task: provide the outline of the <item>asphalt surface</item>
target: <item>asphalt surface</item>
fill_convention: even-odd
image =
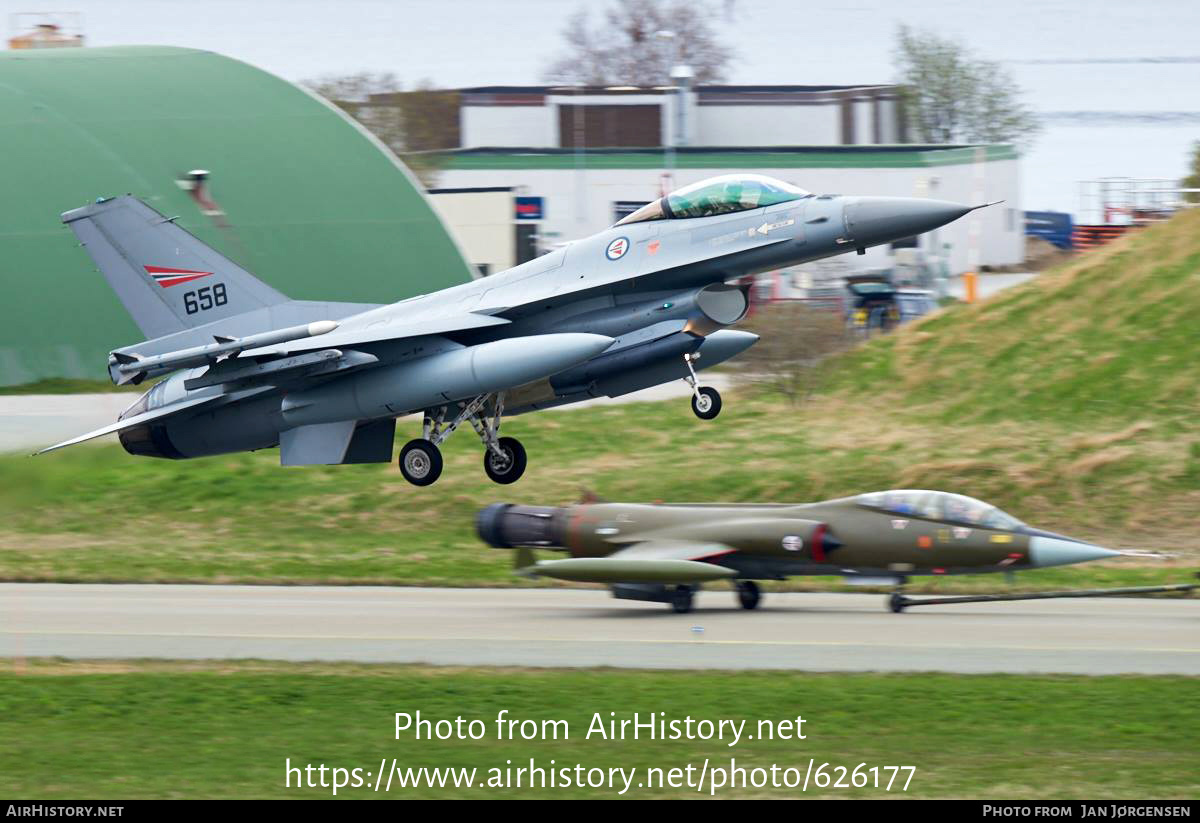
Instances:
[[[1200,674],[1200,600],[1111,598],[930,606],[897,615],[884,611],[882,595],[769,593],[756,613],[737,610],[729,590],[701,592],[694,613],[677,616],[661,605],[614,600],[602,590],[427,589],[417,588],[152,585],[0,584],[0,657],[239,659],[543,666],[609,666],[672,669],[702,668],[831,671],[895,671]]]

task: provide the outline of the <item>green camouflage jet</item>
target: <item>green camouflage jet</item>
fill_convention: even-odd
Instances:
[[[480,511],[476,523],[479,537],[495,548],[518,548],[517,572],[524,575],[609,584],[616,598],[669,603],[677,613],[691,611],[695,591],[704,581],[733,580],[741,607],[754,610],[762,597],[755,580],[779,580],[796,575],[843,575],[852,581],[903,584],[909,576],[1001,572],[1078,563],[1123,554],[1072,538],[1032,528],[994,506],[964,495],[928,490],[891,490],[808,504],[673,504],[583,503],[561,508],[496,503]],[[566,559],[535,560],[532,547],[568,551]]]

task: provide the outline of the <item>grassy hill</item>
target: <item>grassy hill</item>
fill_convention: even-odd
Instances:
[[[1192,210],[1162,224],[1120,240],[1045,273],[1029,283],[972,306],[963,305],[939,313],[859,352],[841,372],[846,385],[927,411],[942,422],[955,425],[1002,420],[1054,421],[1085,426],[1112,420],[1165,422],[1191,419],[1200,408],[1200,210]]]
[[[1200,500],[1200,359],[1200,215],[1199,210],[1103,248],[982,304],[951,308],[851,353],[835,364],[826,391],[797,407],[752,385],[731,395],[718,421],[698,422],[683,401],[572,410],[526,416],[505,425],[530,451],[530,472],[514,487],[497,487],[483,477],[480,447],[468,430],[447,443],[445,475],[434,488],[410,488],[393,465],[280,469],[275,452],[176,462],[127,457],[116,445],[82,447],[36,458],[0,457],[0,579],[248,581],[514,585],[507,553],[486,548],[473,536],[473,513],[490,502],[567,503],[587,489],[613,500],[804,501],[891,487],[938,487],[987,499],[1031,523],[1112,546],[1179,551],[1174,561],[1121,561],[1021,574],[1022,585],[1038,586],[1183,581],[1196,569]],[[1003,587],[1002,577],[939,581],[942,590]],[[401,442],[417,433],[414,421],[401,425]],[[828,581],[801,580],[790,586],[828,585]]]

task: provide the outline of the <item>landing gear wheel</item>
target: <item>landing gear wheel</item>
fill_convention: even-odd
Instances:
[[[510,484],[516,482],[523,474],[527,465],[527,457],[525,449],[517,439],[510,437],[500,437],[497,442],[497,446],[504,455],[503,459],[490,448],[485,451],[484,458],[484,468],[486,473],[491,480],[499,484]]]
[[[671,604],[672,608],[675,613],[687,613],[692,610],[694,593],[692,587],[685,585],[680,585],[675,587],[671,594]]]
[[[443,468],[443,458],[437,446],[425,439],[415,439],[408,442],[401,451],[398,460],[400,470],[406,480],[415,486],[427,486],[433,484],[439,477]]]
[[[757,584],[752,581],[746,580],[737,582],[737,592],[739,603],[743,609],[750,610],[757,608],[761,600],[761,593]]]
[[[721,396],[716,389],[709,387],[701,387],[693,396],[691,402],[693,412],[699,419],[710,420],[716,418],[720,413],[722,406]]]
[[[907,604],[905,596],[899,592],[894,592],[887,598],[887,606],[892,613],[902,613]]]

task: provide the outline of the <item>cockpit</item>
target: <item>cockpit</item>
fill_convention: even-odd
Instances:
[[[736,174],[713,177],[679,189],[644,206],[620,220],[616,225],[655,220],[704,217],[754,209],[800,199],[811,196],[810,192],[782,181],[764,175]]]
[[[990,529],[1013,530],[1024,526],[1022,522],[992,505],[967,496],[945,492],[925,490],[890,490],[859,495],[855,500],[860,505],[895,514],[956,523]]]

